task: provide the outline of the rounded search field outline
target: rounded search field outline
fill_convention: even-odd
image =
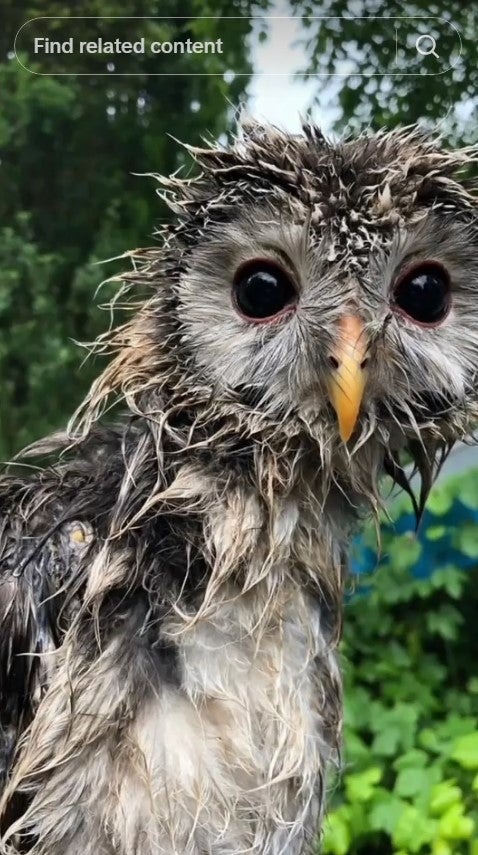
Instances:
[[[106,71],[102,72],[38,72],[27,67],[19,59],[16,46],[18,38],[23,29],[34,22],[47,20],[62,21],[89,20],[104,20],[117,21],[132,20],[155,21],[182,20],[187,21],[192,19],[201,20],[244,20],[271,21],[284,20],[288,21],[305,19],[309,21],[362,21],[380,20],[387,21],[437,21],[455,31],[459,44],[458,52],[455,61],[439,72],[427,72],[426,76],[440,76],[455,68],[460,59],[464,48],[460,31],[452,22],[439,16],[426,15],[404,16],[324,16],[309,15],[305,16],[270,16],[266,15],[244,16],[183,16],[179,15],[159,16],[70,16],[37,16],[24,22],[15,34],[13,48],[15,59],[24,70],[37,76],[112,77],[118,76],[179,77],[223,77],[228,69],[218,72],[149,72],[145,75],[145,71],[137,72]],[[413,72],[393,71],[383,72],[353,72],[364,77],[385,77],[397,75],[415,77],[424,75],[422,71]],[[351,72],[304,72],[304,77],[349,77]],[[290,77],[289,72],[273,72],[261,71],[259,76],[276,77]],[[234,72],[237,77],[248,76],[248,72]],[[416,39],[415,47],[418,53],[424,56],[429,54],[421,54],[416,45],[422,36]],[[435,37],[425,36],[433,39],[436,47]]]

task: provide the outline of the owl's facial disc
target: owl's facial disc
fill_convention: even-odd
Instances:
[[[351,437],[357,421],[365,387],[366,379],[367,354],[368,344],[364,329],[363,322],[355,315],[344,315],[339,322],[339,331],[337,341],[329,357],[331,372],[328,378],[328,389],[331,402],[337,414],[340,437],[345,443]]]

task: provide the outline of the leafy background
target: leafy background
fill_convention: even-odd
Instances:
[[[189,0],[185,11],[173,0],[76,0],[75,15],[190,15],[186,23],[194,33],[195,16],[217,16],[206,37],[225,37],[228,66],[237,76],[165,78],[151,76],[147,58],[140,60],[139,78],[35,77],[21,68],[11,53],[15,33],[24,21],[38,15],[70,15],[72,7],[56,0],[0,0],[0,459],[9,459],[21,446],[61,425],[81,399],[99,366],[83,359],[75,340],[89,341],[110,321],[96,306],[112,292],[108,284],[94,301],[99,281],[114,274],[125,262],[98,263],[133,247],[154,242],[154,227],[167,214],[153,190],[151,179],[134,177],[132,172],[169,171],[188,165],[185,153],[168,135],[197,144],[205,132],[218,136],[232,128],[234,106],[247,97],[251,71],[248,15],[284,13],[270,0]],[[478,498],[478,471],[436,488],[423,530],[415,535],[404,499],[392,507],[392,519],[383,521],[380,559],[373,562],[373,572],[354,581],[348,598],[342,652],[346,683],[345,772],[331,787],[331,806],[323,847],[324,853],[360,855],[478,855]],[[461,30],[464,49],[456,68],[442,77],[370,77],[353,74],[328,88],[337,112],[336,131],[422,122],[452,144],[477,141],[478,4],[454,0],[425,2],[387,0],[289,0],[294,15],[363,16],[362,42],[356,46],[363,72],[380,71],[388,62],[383,28],[372,16],[438,15],[450,20]],[[350,48],[353,30],[345,20],[339,30],[319,21],[305,21],[303,76],[325,69],[332,70]],[[361,562],[377,551],[371,531],[357,545]],[[213,56],[197,56],[198,72],[215,70]],[[182,56],[168,57],[169,70],[181,70]],[[316,98],[323,97],[324,78],[318,78]],[[445,34],[441,50],[448,52]]]
[[[478,470],[472,468],[467,474],[448,479],[432,492],[423,526],[415,533],[408,501],[403,498],[391,504],[390,518],[382,520],[380,559],[373,573],[358,576],[346,608],[342,652],[345,680],[345,773],[332,796],[333,811],[329,818],[323,851],[335,855],[378,855],[418,853],[478,855],[478,634],[475,627],[478,603]],[[374,533],[370,530],[357,542],[355,559],[364,562],[364,554],[378,550]]]

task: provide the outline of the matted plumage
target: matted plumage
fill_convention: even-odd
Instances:
[[[0,481],[0,615],[0,766],[3,780],[1,853],[40,855],[213,855],[307,853],[323,822],[329,768],[340,765],[342,713],[341,678],[338,657],[348,544],[361,519],[381,509],[380,478],[385,471],[407,488],[401,461],[406,453],[423,476],[420,511],[441,460],[456,440],[469,436],[478,413],[478,203],[472,175],[477,149],[445,150],[413,128],[330,143],[311,123],[297,136],[249,120],[230,145],[190,149],[201,171],[193,179],[159,178],[162,192],[176,218],[160,230],[160,246],[131,252],[132,268],[121,277],[124,301],[133,299],[137,286],[149,293],[126,323],[98,339],[95,351],[113,356],[65,432],[36,443]],[[114,427],[103,415],[114,403],[120,406]],[[43,465],[30,471],[27,464],[34,455]]]

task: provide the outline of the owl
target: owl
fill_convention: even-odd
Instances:
[[[229,144],[189,148],[199,167],[193,177],[158,178],[160,192],[173,213],[154,247],[131,251],[131,268],[122,275],[118,301],[131,310],[123,324],[99,337],[94,350],[110,359],[64,430],[31,446],[0,481],[0,742],[2,853],[40,855],[301,855],[316,850],[323,828],[330,777],[342,762],[342,682],[338,655],[348,546],[363,517],[379,514],[383,473],[410,491],[403,463],[411,460],[422,476],[422,491],[414,505],[419,516],[438,467],[454,442],[470,435],[478,414],[478,202],[472,177],[478,150],[448,151],[413,127],[330,142],[311,122],[297,136],[247,119]]]

